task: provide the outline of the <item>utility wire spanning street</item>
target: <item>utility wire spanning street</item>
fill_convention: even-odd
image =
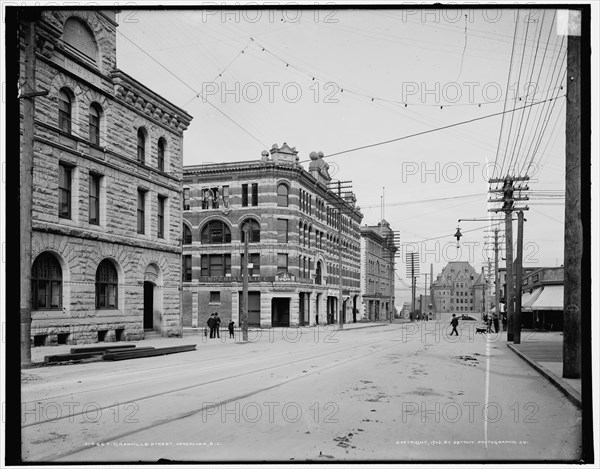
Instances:
[[[22,371],[22,406],[23,458],[28,462],[156,461],[162,459],[182,461],[309,461],[377,460],[386,461],[431,460],[575,460],[580,457],[581,411],[563,397],[553,385],[507,348],[505,334],[478,334],[466,323],[461,324],[461,337],[450,337],[448,325],[432,321],[339,331],[329,327],[263,330],[251,335],[247,345],[223,338],[210,340],[202,336],[154,340],[162,344],[198,344],[197,351],[144,359],[32,368]],[[523,342],[540,340],[544,334],[523,335]]]

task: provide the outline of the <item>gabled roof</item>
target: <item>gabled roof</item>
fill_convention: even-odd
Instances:
[[[478,274],[473,267],[466,261],[454,261],[448,263],[446,266],[438,276],[432,287],[452,287],[455,282],[465,276],[466,276],[465,280],[470,282],[470,275],[476,276]]]

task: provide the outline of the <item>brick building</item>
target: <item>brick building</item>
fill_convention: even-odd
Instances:
[[[361,240],[361,291],[363,303],[364,318],[372,321],[389,320],[395,313],[395,277],[394,260],[395,254],[398,249],[393,242],[394,234],[387,220],[383,220],[375,226],[366,225],[360,228]]]
[[[36,22],[37,36],[36,88],[49,90],[47,95],[36,98],[33,169],[32,260],[32,340],[34,345],[140,339],[147,330],[164,335],[181,335],[180,307],[181,251],[180,241],[181,218],[182,138],[191,120],[189,115],[117,68],[116,59],[116,19],[113,11],[48,11]],[[21,46],[21,77],[24,72],[24,50]]]
[[[242,290],[242,256],[244,248],[244,227],[249,228],[249,325],[262,327],[310,325],[337,322],[341,316],[344,321],[353,320],[352,312],[358,308],[360,280],[360,223],[363,217],[352,193],[342,196],[329,190],[331,179],[322,154],[311,153],[308,171],[299,163],[298,152],[284,143],[280,149],[276,144],[270,151],[264,151],[260,160],[184,167],[183,306],[183,326],[204,327],[210,314],[218,312],[224,323],[232,319],[238,324]],[[338,306],[338,257],[340,242],[343,250],[343,304]],[[340,221],[337,211],[341,206],[343,214]]]

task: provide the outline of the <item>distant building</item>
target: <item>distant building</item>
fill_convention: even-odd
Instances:
[[[43,10],[37,23],[37,55],[35,88],[48,90],[47,96],[37,96],[34,134],[32,240],[32,313],[31,332],[33,345],[141,339],[148,330],[165,336],[180,335],[181,195],[183,133],[191,121],[191,116],[116,67],[116,20],[112,10]],[[26,60],[21,46],[21,65]]]
[[[476,307],[475,298],[475,286],[478,282],[481,283],[480,276],[474,268],[468,262],[462,261],[449,262],[438,276],[431,286],[431,294],[434,311],[436,315],[436,319],[446,320],[453,314],[459,315],[463,314],[480,317],[482,311]]]
[[[394,303],[395,299],[395,278],[394,259],[397,248],[393,241],[393,232],[387,220],[383,220],[375,226],[363,226],[360,230],[361,240],[360,244],[361,256],[361,290],[364,313],[364,318],[372,321],[389,320],[394,313],[395,309]]]
[[[281,147],[274,145],[270,151],[264,151],[261,160],[208,164],[184,167],[183,201],[184,205],[183,245],[183,324],[187,327],[204,327],[210,314],[218,312],[224,322],[233,319],[238,325],[242,291],[242,257],[244,249],[244,228],[249,229],[249,292],[248,325],[263,327],[312,325],[354,320],[353,311],[358,311],[360,290],[360,223],[363,217],[352,193],[338,193],[330,185],[332,181],[322,154],[311,153],[308,171],[299,163],[298,152],[284,143]],[[338,305],[339,283],[339,252],[342,248],[343,303]]]
[[[401,310],[400,311],[399,316],[400,318],[409,319],[410,317],[411,310],[412,304],[411,302],[404,302]]]
[[[420,294],[417,300],[416,313],[417,311],[417,318],[430,319],[434,319],[433,309],[433,305],[432,300],[430,295],[426,295]]]

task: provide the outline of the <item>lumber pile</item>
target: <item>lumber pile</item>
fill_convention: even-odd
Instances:
[[[152,347],[137,347],[133,344],[115,345],[84,347],[71,348],[70,353],[44,356],[44,364],[75,363],[85,360],[112,360],[110,361],[149,357],[195,350],[197,345],[185,345],[179,346],[158,348]]]

